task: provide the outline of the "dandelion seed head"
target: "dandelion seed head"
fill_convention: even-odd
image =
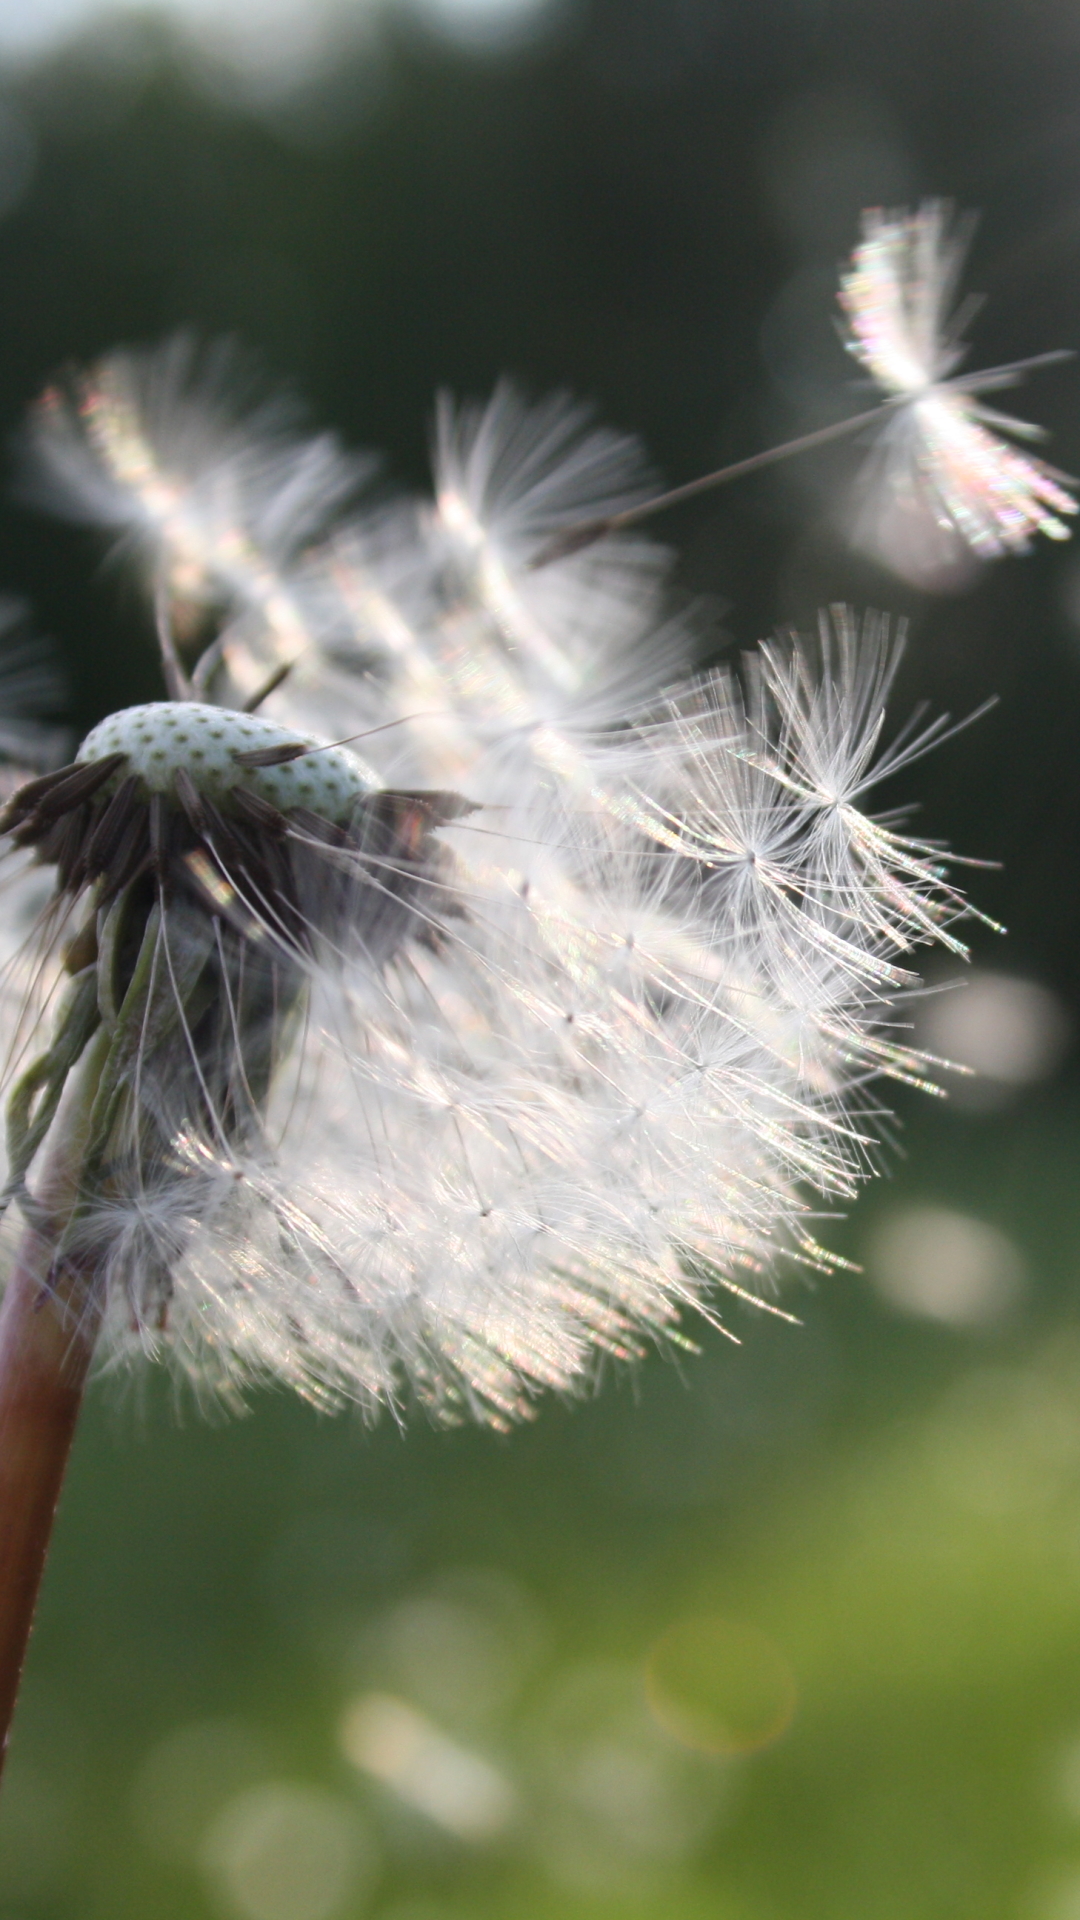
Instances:
[[[93,889],[97,953],[71,981],[113,1020],[119,1105],[99,1180],[69,1233],[69,1253],[107,1271],[106,1365],[149,1354],[229,1400],[256,1381],[283,1380],[319,1404],[420,1402],[443,1418],[518,1419],[542,1388],[572,1389],[605,1353],[632,1356],[720,1289],[763,1302],[778,1253],[807,1246],[805,1187],[845,1200],[856,1190],[868,1144],[846,1106],[851,1081],[904,1064],[878,1032],[889,990],[877,964],[886,936],[863,897],[855,789],[868,777],[863,731],[876,743],[892,654],[886,633],[839,620],[812,649],[793,643],[738,690],[728,675],[712,675],[615,743],[575,748],[595,777],[588,808],[519,796],[519,828],[531,821],[541,850],[524,885],[505,834],[443,873],[430,833],[456,811],[448,796],[372,793],[357,770],[326,792],[321,838],[309,797],[255,786],[324,756],[260,767],[258,760],[297,741],[281,725],[188,702],[129,711],[94,731],[71,769],[17,797],[5,824],[25,846],[53,850],[61,820],[75,818],[78,836],[53,854],[76,900]],[[815,769],[837,778],[847,741],[849,891],[826,898]],[[932,926],[893,903],[890,947],[933,937]],[[168,765],[144,756],[164,740]]]
[[[897,1040],[893,1008],[920,945],[957,939],[964,906],[940,855],[864,810],[872,784],[939,737],[933,725],[887,743],[884,713],[897,651],[885,623],[834,612],[810,642],[790,635],[733,669],[688,678],[694,624],[671,612],[663,551],[636,537],[610,537],[533,569],[535,552],[558,529],[643,496],[638,450],[561,397],[532,406],[504,384],[488,406],[440,407],[433,501],[348,502],[332,445],[196,376],[200,360],[171,347],[162,358],[114,357],[47,404],[40,430],[53,471],[104,524],[136,533],[153,560],[164,653],[193,697],[128,709],[97,726],[70,765],[22,786],[0,817],[12,870],[34,859],[56,879],[35,952],[36,992],[10,1026],[8,1200],[31,1211],[53,1115],[69,1076],[101,1072],[90,1154],[61,1252],[104,1284],[104,1365],[160,1358],[203,1392],[236,1401],[251,1384],[282,1380],[313,1401],[508,1423],[544,1390],[580,1387],[606,1354],[633,1357],[695,1310],[724,1326],[723,1297],[772,1309],[778,1263],[829,1264],[807,1227],[822,1198],[846,1202],[873,1165],[872,1077],[926,1078],[927,1064]],[[215,637],[194,665],[181,601],[196,590],[221,613]]]

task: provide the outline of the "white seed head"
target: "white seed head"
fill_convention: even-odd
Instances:
[[[372,791],[374,782],[361,762],[342,747],[323,745],[316,737],[255,716],[193,702],[162,701],[135,706],[109,716],[89,733],[76,755],[78,763],[92,763],[123,752],[130,772],[140,778],[152,794],[172,789],[178,771],[185,771],[201,794],[217,801],[241,784],[283,811],[304,807],[339,825],[347,821],[357,801]],[[314,749],[279,765],[251,767],[241,756],[297,747]]]
[[[939,737],[933,725],[880,752],[893,655],[884,623],[827,622],[817,641],[768,650],[743,671],[685,679],[693,633],[664,600],[664,556],[646,541],[618,536],[535,569],[530,562],[552,532],[639,492],[630,451],[559,402],[531,409],[503,388],[489,408],[441,411],[434,504],[370,510],[317,545],[282,544],[256,513],[244,514],[244,569],[236,569],[223,483],[245,466],[243,421],[173,472],[178,496],[161,522],[163,594],[183,613],[181,534],[195,521],[208,541],[200,564],[226,605],[221,632],[192,675],[197,700],[134,708],[93,730],[74,770],[28,789],[4,820],[12,841],[55,864],[61,888],[93,909],[67,948],[71,984],[62,1032],[12,1089],[18,1164],[32,1198],[43,1098],[99,1008],[117,1027],[109,1066],[120,1107],[69,1242],[73,1259],[106,1275],[105,1356],[156,1355],[229,1397],[254,1380],[283,1380],[318,1402],[402,1403],[409,1393],[444,1417],[509,1421],[539,1392],[588,1378],[599,1352],[630,1356],[696,1306],[716,1320],[719,1290],[763,1304],[778,1254],[829,1267],[808,1230],[821,1197],[848,1200],[872,1166],[877,1074],[923,1083],[927,1064],[893,1031],[895,995],[911,984],[910,950],[944,940],[964,910],[939,854],[862,811],[867,790]],[[153,442],[144,389],[120,392],[107,370],[94,378],[117,447]],[[343,750],[299,748],[369,732],[380,781]],[[145,483],[111,459],[109,485],[144,505]],[[88,428],[65,412],[62,452]]]

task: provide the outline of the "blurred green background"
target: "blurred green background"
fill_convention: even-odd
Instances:
[[[717,653],[843,597],[912,617],[897,718],[919,698],[962,715],[996,693],[997,709],[903,779],[924,830],[1002,868],[971,875],[974,894],[1009,936],[978,933],[973,991],[926,1004],[923,1037],[984,1070],[947,1105],[903,1096],[879,1183],[823,1237],[865,1270],[788,1292],[801,1329],[743,1313],[695,1357],[657,1356],[507,1438],[329,1421],[268,1395],[235,1425],[206,1426],[153,1380],[93,1392],[64,1499],[0,1814],[0,1920],[836,1920],[1080,1920],[1080,1097],[1074,1053],[1080,934],[1080,564],[1068,548],[997,566],[948,599],[920,595],[850,553],[840,524],[859,456],[839,447],[686,509],[670,523],[683,593],[712,597]],[[670,481],[865,405],[831,326],[836,271],[864,206],[944,193],[982,212],[967,282],[991,296],[973,328],[974,365],[1080,342],[1080,7],[1064,0],[434,0],[316,9],[69,17],[23,2],[0,13],[0,418],[8,432],[57,364],[184,326],[241,337],[353,443],[384,449],[389,474],[420,481],[434,389],[483,394],[507,370],[536,392],[566,385],[645,440]],[[6,505],[0,518],[0,587],[26,596],[71,663],[73,725],[159,691],[139,588],[92,538]],[[1020,408],[1054,429],[1053,459],[1080,468],[1080,372],[1044,373]]]

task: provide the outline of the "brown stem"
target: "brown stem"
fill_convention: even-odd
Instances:
[[[99,1277],[74,1261],[57,1261],[57,1248],[77,1200],[93,1105],[110,1037],[104,1027],[90,1044],[72,1078],[55,1121],[32,1220],[26,1227],[0,1306],[0,1772],[5,1760],[10,1728],[61,1487],[102,1316],[103,1298]]]
[[[82,1276],[64,1292],[48,1279],[55,1237],[28,1227],[0,1307],[0,1771],[5,1757],[10,1727],[59,1496],[100,1321],[100,1311]]]

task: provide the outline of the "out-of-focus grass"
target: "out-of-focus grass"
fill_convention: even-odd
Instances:
[[[839,1275],[802,1299],[803,1328],[741,1318],[741,1350],[710,1336],[700,1358],[653,1359],[582,1406],[540,1405],[536,1424],[506,1438],[319,1420],[284,1400],[261,1398],[245,1423],[177,1425],[157,1391],[142,1408],[100,1388],[87,1417],[62,1512],[0,1817],[1,1920],[507,1920],[816,1920],[857,1913],[861,1920],[1067,1920],[1080,1912],[1080,1329],[1074,1282],[1080,1258],[1080,1114],[1064,1100],[993,1120],[913,1113],[906,1162],[831,1239],[857,1258],[886,1209],[930,1199],[996,1224],[1019,1245],[1032,1275],[1025,1304],[993,1330],[969,1335],[887,1311],[862,1278]],[[795,1709],[724,1724],[724,1662],[710,1678],[708,1649],[737,1647],[794,1687]],[[694,1689],[697,1671],[707,1703],[670,1701],[662,1686]]]

